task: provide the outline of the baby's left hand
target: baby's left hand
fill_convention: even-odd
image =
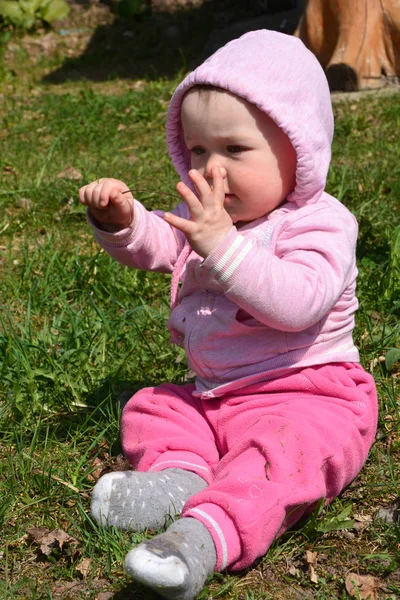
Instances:
[[[198,193],[198,197],[182,182],[178,183],[177,190],[188,207],[191,216],[189,220],[179,217],[170,213],[165,213],[164,218],[168,223],[184,233],[191,247],[196,253],[205,258],[219,245],[229,232],[233,224],[232,219],[224,208],[225,194],[223,177],[218,166],[212,167],[213,190],[203,176],[193,168],[189,173],[190,178],[194,184]]]

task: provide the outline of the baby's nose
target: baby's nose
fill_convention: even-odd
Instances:
[[[207,166],[205,174],[206,179],[212,180],[213,178],[212,173],[213,167],[218,167],[221,174],[223,178],[227,178],[227,172],[226,168],[222,165],[217,163],[212,163],[208,165]]]

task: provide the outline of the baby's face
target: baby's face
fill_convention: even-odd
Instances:
[[[255,106],[240,98],[224,91],[209,91],[200,93],[197,89],[187,93],[182,103],[181,116],[186,144],[191,154],[191,167],[197,169],[212,186],[211,170],[213,165],[218,165],[224,177],[225,189],[225,208],[234,222],[249,222],[265,215],[277,207],[295,187],[296,154],[286,134],[266,115]]]

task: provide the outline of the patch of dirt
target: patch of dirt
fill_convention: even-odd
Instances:
[[[72,10],[67,18],[55,23],[52,30],[42,29],[12,40],[5,51],[4,62],[11,77],[19,87],[24,83],[29,86],[45,83],[53,89],[61,84],[69,86],[72,81],[84,80],[95,84],[114,81],[158,78],[164,75],[170,77],[182,70],[195,66],[221,45],[247,31],[265,27],[278,30],[282,24],[290,21],[289,30],[293,29],[301,13],[302,0],[298,0],[296,9],[282,11],[270,10],[270,5],[278,6],[278,2],[266,4],[255,0],[238,3],[228,0],[152,0],[152,12],[123,20],[117,17],[117,2],[113,0],[68,0]],[[15,91],[12,81],[6,87],[6,91]],[[293,4],[288,0],[279,6],[287,7]]]

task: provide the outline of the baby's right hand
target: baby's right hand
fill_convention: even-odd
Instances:
[[[127,190],[129,189],[126,184],[119,180],[110,178],[103,178],[82,187],[79,191],[79,199],[82,204],[88,207],[90,213],[102,227],[105,231],[115,232],[123,229],[127,227],[132,223],[134,216],[134,202],[132,194]]]

